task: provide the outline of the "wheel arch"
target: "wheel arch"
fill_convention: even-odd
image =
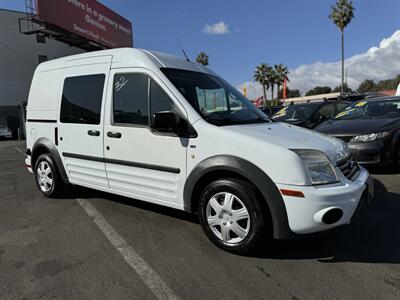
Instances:
[[[262,204],[266,206],[271,216],[274,237],[281,239],[292,237],[292,233],[289,227],[288,219],[285,205],[282,197],[277,187],[268,175],[255,165],[248,161],[238,157],[227,155],[221,155],[208,158],[200,162],[191,172],[186,181],[184,189],[184,202],[185,210],[193,213],[197,212],[197,205],[202,188],[210,182],[219,178],[234,178],[243,179],[253,184],[264,200]]]
[[[68,183],[68,177],[66,173],[60,156],[58,151],[56,147],[52,141],[46,138],[39,138],[34,144],[31,151],[31,164],[33,169],[35,165],[37,158],[41,155],[46,153],[50,154],[58,170],[61,177],[65,183]]]
[[[397,149],[395,148],[400,146],[400,128],[394,133],[392,143],[393,145],[392,146],[394,147],[394,151]]]

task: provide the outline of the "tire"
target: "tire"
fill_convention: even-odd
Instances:
[[[263,242],[271,237],[268,230],[268,213],[262,208],[261,201],[254,186],[246,181],[235,179],[220,179],[211,183],[205,187],[200,196],[199,205],[199,218],[203,229],[208,238],[216,245],[224,250],[241,255],[253,253]]]
[[[34,169],[35,181],[39,189],[46,197],[51,198],[55,198],[61,195],[63,190],[65,190],[65,184],[60,176],[55,164],[53,160],[49,154],[41,154],[36,161]]]

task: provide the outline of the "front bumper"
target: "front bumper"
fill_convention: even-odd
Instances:
[[[380,140],[369,142],[352,142],[348,143],[349,148],[356,161],[362,164],[367,165],[383,165],[392,163],[394,158],[394,149],[392,149],[392,144],[389,138],[385,140]]]
[[[346,180],[346,183],[335,184],[326,186],[295,186],[279,184],[277,188],[301,191],[305,197],[295,197],[282,195],[286,208],[290,230],[296,234],[309,234],[330,229],[336,227],[350,223],[354,216],[365,202],[370,202],[374,196],[373,183],[372,179],[364,168],[360,167],[360,172],[357,178],[353,181]],[[327,224],[324,217],[326,213],[334,210],[342,212],[342,216],[335,222]]]

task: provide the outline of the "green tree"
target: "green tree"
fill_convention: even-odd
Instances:
[[[266,106],[266,99],[267,101],[266,95],[266,91],[269,87],[269,83],[267,77],[267,73],[269,68],[270,68],[267,64],[263,63],[262,63],[258,66],[257,66],[253,76],[255,81],[259,82],[262,85],[264,98],[264,106]]]
[[[287,88],[286,91],[286,98],[291,98],[300,97],[301,95],[300,91],[297,89],[292,90],[289,88]],[[278,93],[278,99],[282,99],[283,97],[283,88],[281,88]]]
[[[367,79],[362,82],[361,83],[358,88],[357,91],[360,93],[372,92],[376,92],[378,89],[378,87],[373,80],[372,80]]]
[[[201,52],[197,55],[196,60],[196,62],[205,66],[208,66],[209,64],[209,57],[205,52]]]
[[[342,63],[342,78],[341,80],[342,84],[342,88],[341,92],[344,93],[344,29],[349,25],[351,21],[354,16],[354,12],[355,10],[353,6],[352,1],[346,0],[338,0],[335,6],[331,6],[331,12],[328,18],[334,23],[341,33],[341,41]]]
[[[332,90],[331,89],[329,86],[316,86],[316,87],[312,89],[307,92],[306,92],[305,96],[310,96],[324,94],[331,93]]]
[[[349,87],[348,87],[347,83],[344,83],[343,90],[344,93],[349,93],[353,92],[351,88]],[[338,85],[340,86],[336,86],[331,92],[342,92],[342,85]]]
[[[282,86],[285,80],[289,81],[288,77],[289,71],[287,67],[282,64],[279,64],[274,66],[277,77],[277,85],[278,95],[278,99],[282,99],[281,98],[279,95],[279,91],[281,90],[281,86]]]
[[[378,81],[377,88],[378,91],[383,90],[391,90],[396,89],[398,84],[399,84],[400,79],[400,75],[397,76],[397,77],[393,79],[383,80],[379,82]]]
[[[274,102],[274,88],[277,83],[277,78],[278,80],[277,74],[274,68],[272,67],[268,67],[267,70],[267,75],[266,73],[267,80],[271,89],[271,101]]]

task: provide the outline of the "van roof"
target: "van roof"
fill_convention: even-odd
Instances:
[[[64,68],[67,62],[74,62],[75,67],[80,64],[76,62],[81,61],[83,66],[85,64],[85,60],[90,58],[91,62],[98,57],[101,61],[101,57],[108,56],[112,56],[112,64],[111,68],[126,67],[131,67],[162,68],[162,67],[195,71],[204,73],[215,74],[213,71],[202,65],[171,54],[135,48],[118,48],[114,49],[97,51],[68,56],[41,63],[37,68],[35,72],[43,72],[56,69]]]

